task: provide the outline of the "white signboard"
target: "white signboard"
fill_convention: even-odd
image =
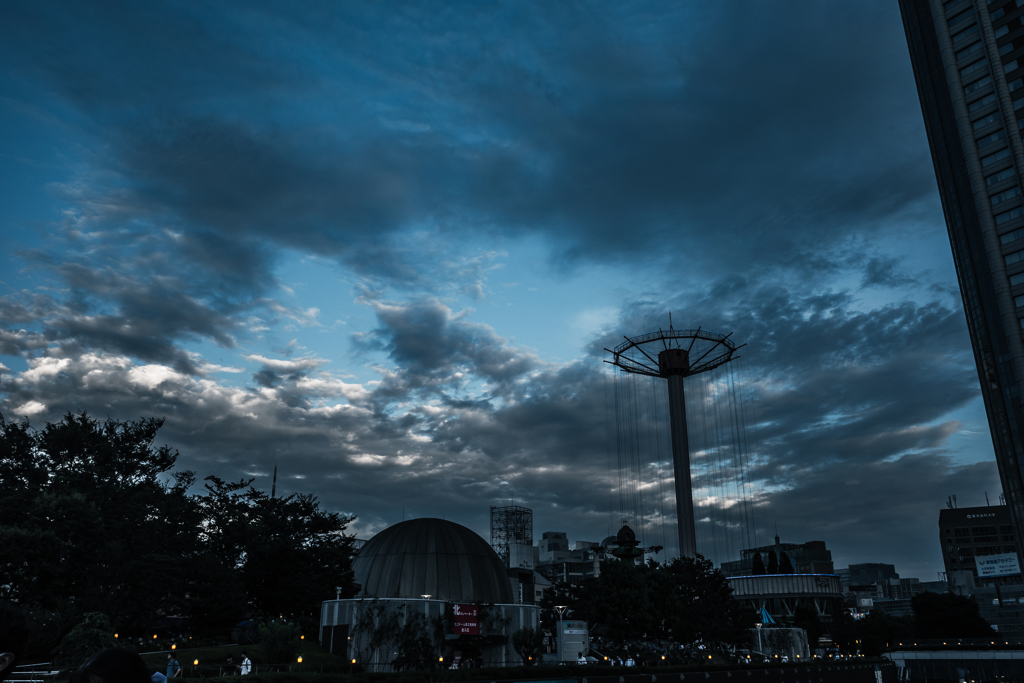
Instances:
[[[1000,576],[1017,575],[1021,573],[1016,553],[1007,553],[994,555],[976,557],[976,564],[979,577],[993,577]]]

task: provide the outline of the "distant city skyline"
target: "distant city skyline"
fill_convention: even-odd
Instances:
[[[997,499],[1000,484],[902,22],[896,2],[850,4],[470,3],[329,6],[28,3],[0,5],[0,374],[0,415],[39,424],[82,409],[99,418],[165,417],[159,439],[181,450],[178,467],[233,480],[251,476],[267,491],[278,464],[277,493],[314,492],[328,508],[358,515],[350,530],[365,538],[406,516],[455,519],[487,538],[489,506],[515,501],[534,510],[534,528],[598,542],[619,526],[608,453],[605,348],[672,317],[677,328],[701,325],[748,343],[738,364],[753,394],[749,421],[758,452],[752,475],[764,494],[764,518],[788,542],[826,541],[836,566],[879,561],[927,581],[943,568],[935,520],[950,493],[965,507]]]

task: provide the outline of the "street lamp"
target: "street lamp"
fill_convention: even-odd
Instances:
[[[758,653],[763,656],[762,648],[761,644],[760,631],[763,625],[760,621],[755,624],[757,630],[758,640]]]
[[[564,661],[563,643],[564,639],[563,628],[563,615],[569,606],[561,605],[554,608],[559,613],[559,619],[558,632],[556,636],[556,643],[558,650],[559,660]]]

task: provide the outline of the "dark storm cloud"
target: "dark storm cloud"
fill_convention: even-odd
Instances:
[[[837,567],[864,561],[895,562],[901,575],[919,577],[922,581],[936,579],[932,572],[942,567],[938,530],[938,515],[947,495],[959,493],[964,505],[983,505],[986,490],[995,502],[1000,486],[994,461],[959,466],[941,451],[906,455],[895,460],[845,464],[828,470],[804,472],[793,487],[772,494],[767,514],[769,524],[776,521],[784,539],[799,534],[801,538],[827,540]]]
[[[617,523],[617,475],[614,462],[615,414],[598,356],[553,368],[532,363],[506,374],[493,371],[521,358],[531,359],[486,328],[432,300],[386,303],[369,298],[381,326],[363,341],[391,354],[382,383],[371,385],[348,384],[325,370],[322,359],[248,357],[262,366],[251,389],[200,381],[159,366],[138,366],[125,359],[86,354],[65,360],[41,358],[17,378],[4,404],[5,415],[32,413],[37,420],[84,406],[114,416],[163,415],[169,419],[162,436],[183,451],[182,466],[230,477],[269,472],[275,462],[291,476],[296,490],[315,490],[329,506],[362,515],[357,530],[365,534],[407,515],[450,515],[485,531],[486,506],[513,496],[536,510],[538,529],[560,528],[592,541]],[[731,296],[676,307],[675,321],[697,317],[748,342],[742,363],[752,394],[749,423],[763,520],[805,538],[822,537],[845,561],[907,559],[895,544],[874,543],[882,509],[926,540],[943,497],[957,490],[998,490],[992,466],[958,466],[948,451],[948,437],[959,427],[944,416],[976,397],[969,354],[949,351],[963,331],[960,314],[937,305],[900,304],[862,312],[851,310],[849,295],[803,296],[783,288],[733,288]],[[639,304],[621,329],[634,333],[665,322]],[[478,382],[503,382],[501,396],[485,401],[482,389],[461,389],[467,400],[452,399],[453,386],[471,387]],[[893,512],[880,503],[910,483],[913,489]],[[919,540],[924,564],[932,564],[925,540]]]
[[[222,236],[210,233],[181,234],[168,231],[148,233],[126,230],[86,234],[77,228],[63,233],[73,253],[54,247],[24,252],[29,263],[62,290],[62,299],[16,292],[0,300],[0,325],[27,323],[35,331],[0,330],[4,354],[17,355],[20,350],[37,350],[46,346],[37,341],[41,338],[74,350],[96,349],[170,365],[191,375],[202,371],[182,345],[186,341],[209,340],[224,348],[235,348],[237,334],[246,334],[244,319],[258,312],[271,320],[281,315],[299,318],[306,317],[262,296],[278,283],[269,272],[270,257],[264,248],[245,239],[226,242]]]
[[[491,386],[490,394],[506,394],[510,384],[533,370],[540,363],[534,355],[511,346],[508,341],[498,336],[490,326],[467,321],[465,313],[457,314],[438,300],[424,300],[405,305],[385,302],[363,297],[363,302],[372,307],[381,326],[370,332],[352,334],[352,341],[357,349],[385,351],[397,367],[378,392],[382,395],[402,395],[412,389],[431,387],[440,389],[457,387],[471,377],[488,381]]]
[[[783,288],[751,284],[746,287],[714,288],[703,300],[688,300],[673,307],[677,329],[699,320],[706,330],[734,333],[732,338],[748,345],[740,351],[745,376],[753,381],[757,428],[764,445],[765,458],[758,475],[773,483],[791,485],[789,472],[807,467],[826,468],[840,461],[877,461],[916,449],[936,448],[958,427],[943,416],[978,398],[977,375],[969,350],[962,312],[934,303],[918,305],[908,301],[859,312],[849,294],[803,295]],[[642,313],[625,320],[621,332],[634,335],[665,325],[663,309]],[[613,334],[592,345],[594,355],[602,355],[600,349],[622,334]]]
[[[8,5],[5,39],[16,79],[39,79],[80,108],[92,131],[110,146],[93,163],[116,176],[116,187],[99,180],[85,190],[91,204],[171,217],[201,231],[253,236],[338,256],[362,272],[424,286],[433,260],[404,252],[387,236],[424,225],[455,234],[481,230],[543,232],[567,255],[608,260],[646,258],[655,243],[699,248],[705,262],[757,257],[760,264],[792,262],[894,213],[915,213],[934,190],[897,11],[892,5],[751,6],[532,6],[517,4],[425,10],[413,4],[382,9],[360,6],[302,15],[242,6],[201,16],[179,6],[130,4],[47,8]],[[279,40],[268,46],[261,37],[271,24]],[[297,99],[307,104],[302,112],[284,108]],[[843,25],[843,31],[822,31],[822,25]]]

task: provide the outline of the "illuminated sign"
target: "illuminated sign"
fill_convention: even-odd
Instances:
[[[976,564],[979,577],[991,577],[1015,575],[1021,574],[1018,559],[1016,553],[1006,553],[994,555],[976,557]]]
[[[454,624],[453,633],[460,635],[479,635],[478,612],[478,606],[470,604],[454,604],[453,608]]]

